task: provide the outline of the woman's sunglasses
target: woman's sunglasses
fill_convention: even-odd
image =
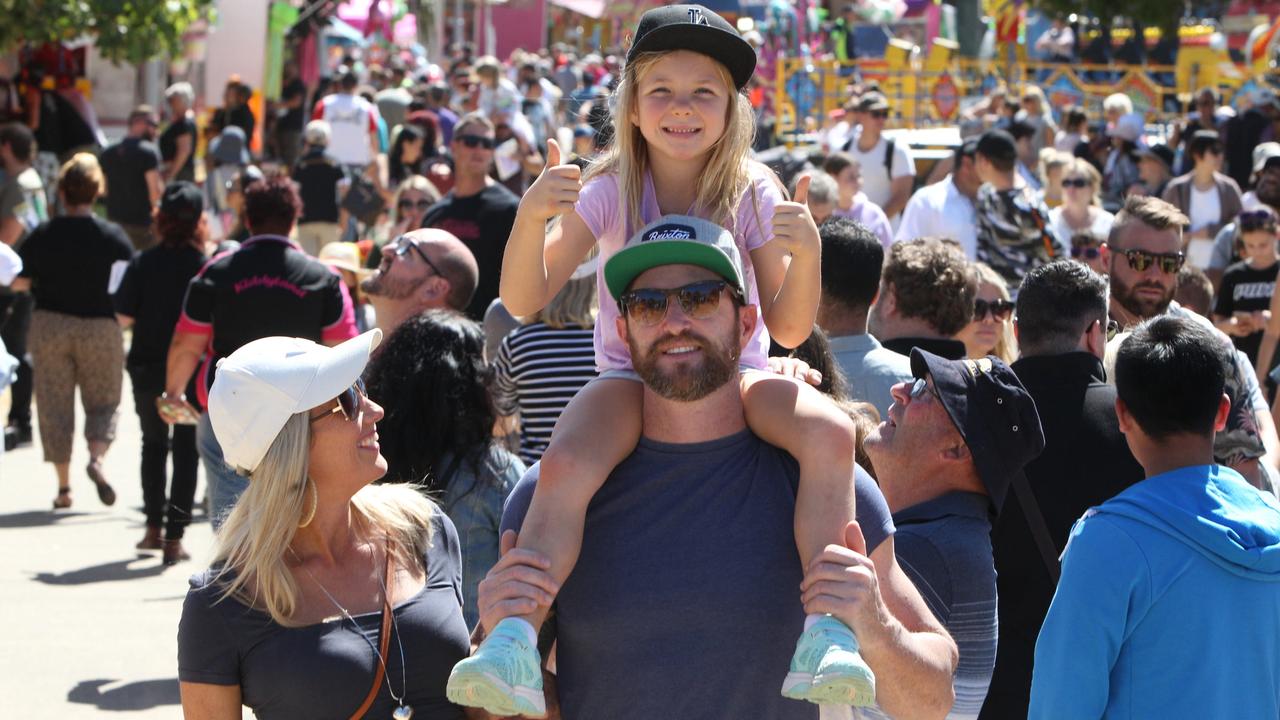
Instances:
[[[1070,253],[1073,259],[1082,259],[1092,260],[1097,259],[1100,255],[1100,248],[1096,246],[1072,246]]]
[[[723,291],[728,290],[738,296],[737,292],[727,282],[710,280],[689,284],[678,288],[666,289],[641,288],[620,295],[619,302],[620,307],[630,320],[642,326],[655,326],[666,317],[670,297],[676,297],[684,314],[693,320],[704,320],[710,318],[717,311]]]
[[[1014,308],[1014,304],[1010,301],[1001,299],[990,301],[979,299],[974,301],[974,321],[982,321],[990,314],[995,321],[1003,321],[1009,318]]]
[[[468,148],[475,148],[494,149],[495,140],[486,136],[471,134],[464,134],[456,137],[456,139]]]
[[[354,383],[337,397],[337,406],[319,416],[310,419],[310,423],[314,423],[335,413],[341,412],[345,419],[349,421],[358,419],[361,409],[362,399],[365,395],[365,387],[363,381],[358,378]]]
[[[402,211],[413,209],[424,210],[430,208],[433,203],[430,199],[421,199],[416,201],[404,199],[397,204],[398,209]]]
[[[1069,187],[1074,188],[1084,188],[1089,186],[1089,181],[1083,178],[1067,178],[1062,181],[1062,186],[1065,188]]]
[[[1185,256],[1182,252],[1159,254],[1136,249],[1126,250],[1118,250],[1112,250],[1125,256],[1131,269],[1138,272],[1144,272],[1154,264],[1158,264],[1159,269],[1166,274],[1176,274],[1183,266],[1185,262]]]

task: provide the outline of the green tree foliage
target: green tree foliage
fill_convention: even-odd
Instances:
[[[111,60],[138,63],[166,54],[181,54],[183,33],[189,25],[211,11],[213,0],[0,0],[0,51],[10,51],[24,43],[38,44],[53,41],[69,41],[89,35],[103,56]]]

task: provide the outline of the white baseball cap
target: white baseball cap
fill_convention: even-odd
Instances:
[[[318,406],[337,397],[358,379],[382,337],[382,330],[374,329],[334,347],[327,347],[302,338],[270,337],[252,341],[218,362],[216,376],[209,393],[208,412],[212,428],[228,465],[246,474],[255,470],[291,416]]]

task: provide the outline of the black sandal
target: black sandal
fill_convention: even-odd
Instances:
[[[70,508],[72,504],[71,491],[71,487],[64,487],[59,488],[57,496],[52,504],[54,509],[65,509]]]
[[[99,461],[93,459],[87,466],[86,470],[89,477],[95,484],[98,496],[103,505],[110,506],[116,502],[116,494],[114,490],[107,481],[104,475]]]

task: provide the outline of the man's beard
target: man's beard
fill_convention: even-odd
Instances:
[[[360,288],[367,296],[383,298],[389,300],[402,300],[407,298],[417,291],[429,276],[412,279],[391,278],[387,272],[390,268],[380,269],[360,283]]]
[[[1167,289],[1157,283],[1149,281],[1143,281],[1132,287],[1125,285],[1118,275],[1113,272],[1111,278],[1112,297],[1126,310],[1140,319],[1145,320],[1163,314],[1167,309],[1174,296],[1176,286]],[[1156,288],[1162,292],[1163,296],[1155,299],[1138,296],[1136,290],[1146,287]]]
[[[731,331],[718,344],[699,334],[686,332],[673,336],[666,336],[652,343],[646,353],[637,347],[632,337],[627,338],[634,369],[648,387],[662,398],[683,402],[692,402],[702,399],[738,376],[738,361],[740,354],[736,333]],[[672,370],[663,370],[658,367],[662,354],[660,347],[667,348],[681,344],[681,340],[699,346],[704,360],[699,366],[682,365]]]

